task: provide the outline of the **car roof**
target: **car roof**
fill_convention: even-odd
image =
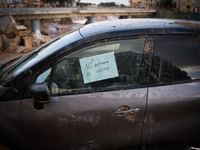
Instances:
[[[121,35],[130,35],[153,34],[200,34],[200,21],[185,20],[171,19],[156,19],[150,18],[152,19],[121,19],[113,21],[107,21],[94,23],[87,25],[84,27],[80,29],[80,34],[84,37],[93,36],[98,34],[98,35],[107,33],[107,34],[111,33],[109,34],[121,33]]]

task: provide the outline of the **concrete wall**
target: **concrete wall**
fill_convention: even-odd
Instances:
[[[99,12],[113,12],[111,13],[118,12],[123,12],[128,13],[135,12],[139,13],[146,12],[151,12],[153,13],[157,11],[153,10],[149,10],[138,8],[106,8],[101,8],[103,9],[97,8],[89,8],[85,9],[73,8],[64,7],[60,7],[58,8],[0,8],[0,14],[8,14],[12,13],[21,14],[38,14],[53,13],[51,12],[55,13],[72,12],[72,11],[77,12],[75,11],[85,12],[83,11],[90,13],[90,11]]]
[[[0,14],[8,14],[12,12],[12,13],[23,14],[27,14],[31,13],[30,14],[34,12],[34,14],[48,13],[51,12],[60,13],[68,11],[71,11],[69,12],[77,10],[77,8],[71,8],[63,7],[61,8],[22,8],[24,9],[20,8],[0,8]]]
[[[94,9],[80,10],[77,8],[69,8],[63,7],[65,8],[0,8],[0,16],[3,15],[8,15],[8,14],[12,15],[14,19],[18,20],[22,20],[31,19],[31,20],[35,19],[40,20],[38,19],[57,18],[61,18],[80,17],[88,17],[105,16],[109,16],[113,15],[118,16],[135,16],[133,15],[142,16],[147,16],[156,14],[157,12],[156,10],[142,9],[135,8],[119,9]]]

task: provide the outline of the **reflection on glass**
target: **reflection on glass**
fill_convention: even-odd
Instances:
[[[36,79],[36,83],[41,82],[46,82],[44,81],[48,78],[46,77],[49,77],[51,70],[51,68],[49,69],[38,76],[37,81]]]
[[[158,82],[160,83],[164,83],[182,81],[192,80],[199,79],[200,77],[200,40],[197,38],[165,38],[163,45],[163,47],[162,54],[154,56],[153,67],[152,74],[153,72],[155,76],[154,78],[160,80],[158,81],[154,81],[154,83]],[[161,49],[157,49],[157,51],[159,50]]]
[[[130,86],[135,86],[137,82],[140,64],[142,55],[144,48],[145,39],[131,39],[125,40],[114,41],[98,44],[100,43],[85,48],[75,52],[65,57],[58,61],[55,73],[54,75],[53,82],[57,84],[59,89],[57,94],[60,94],[74,92],[84,92],[88,90],[92,90],[107,89],[118,87],[122,88]],[[94,56],[98,56],[96,55],[111,53],[109,52],[114,52],[115,62],[116,60],[117,70],[119,75],[118,77],[110,78],[85,84],[83,81],[83,77],[80,65],[79,59]]]

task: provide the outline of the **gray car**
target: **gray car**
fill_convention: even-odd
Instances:
[[[38,150],[62,149],[77,150],[108,149],[192,149],[200,147],[200,26],[200,22],[196,21],[153,19],[128,19],[124,20],[111,21],[91,24],[62,36],[40,47],[31,53],[12,60],[1,66],[0,79],[0,140],[2,148]]]

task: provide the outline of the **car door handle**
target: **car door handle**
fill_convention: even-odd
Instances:
[[[120,111],[117,110],[112,112],[113,115],[122,116],[124,116],[128,114],[137,112],[141,109],[137,108],[131,108],[128,110],[118,110]]]

